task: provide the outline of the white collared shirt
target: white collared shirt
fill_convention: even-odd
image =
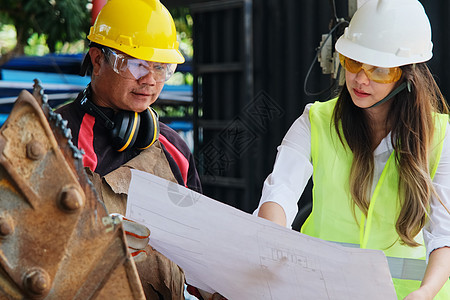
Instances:
[[[284,209],[288,226],[293,222],[298,210],[297,203],[307,183],[313,172],[313,167],[311,161],[311,125],[309,119],[309,109],[312,104],[308,104],[303,113],[291,126],[279,147],[272,173],[265,180],[259,205],[254,214],[257,214],[261,205],[266,202],[276,202]],[[433,196],[430,206],[430,218],[423,230],[425,245],[427,249],[427,256],[435,249],[450,245],[450,216],[439,201]],[[450,128],[447,127],[441,158],[433,182],[434,187],[442,202],[450,209]],[[393,150],[390,140],[390,134],[388,134],[374,151],[374,160],[375,166],[372,193],[381,175],[385,165]]]

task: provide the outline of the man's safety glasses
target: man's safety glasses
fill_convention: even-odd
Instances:
[[[138,80],[151,72],[156,82],[164,82],[168,80],[173,74],[176,68],[176,64],[170,64],[164,63],[154,62],[133,58],[125,54],[117,53],[113,50],[104,46],[102,50],[107,60],[115,72],[125,78]]]
[[[397,67],[387,68],[377,67],[359,62],[349,58],[339,53],[340,62],[343,67],[348,71],[352,73],[358,73],[363,69],[365,73],[369,79],[378,83],[392,83],[397,81],[401,78],[402,72],[401,68]]]

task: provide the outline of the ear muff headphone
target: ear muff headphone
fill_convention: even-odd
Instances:
[[[159,120],[158,115],[153,108],[149,107],[144,111],[140,113],[123,110],[116,112],[112,120],[96,105],[90,100],[90,85],[84,91],[80,102],[82,109],[91,115],[102,121],[105,127],[109,129],[109,133],[112,143],[112,147],[116,150],[120,152],[133,148],[141,150],[149,148],[158,138],[159,134]]]

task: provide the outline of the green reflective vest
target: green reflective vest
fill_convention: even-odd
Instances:
[[[314,168],[313,181],[313,209],[301,229],[302,233],[330,241],[355,245],[363,248],[383,250],[387,257],[401,263],[390,267],[398,299],[402,299],[408,294],[419,287],[423,272],[419,276],[412,271],[417,263],[425,265],[424,261],[426,254],[425,246],[411,247],[401,244],[399,237],[395,229],[395,225],[400,208],[398,188],[399,180],[393,152],[389,158],[384,168],[371,198],[367,218],[356,205],[355,210],[358,223],[355,219],[349,189],[349,177],[353,156],[348,146],[343,146],[338,137],[331,119],[337,98],[326,102],[317,102],[312,105],[309,112],[309,117],[311,125],[311,155]],[[430,157],[430,166],[431,176],[434,177],[439,161],[448,120],[448,115],[437,115],[435,136]],[[449,280],[435,299],[450,299],[450,285]],[[423,245],[422,233],[415,239]]]

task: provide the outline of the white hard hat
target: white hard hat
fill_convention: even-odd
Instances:
[[[432,56],[431,26],[423,7],[419,1],[415,0],[369,0],[358,9],[354,15],[344,33],[338,40],[335,47],[338,52],[345,56],[363,63],[386,68],[399,66],[428,61]]]

